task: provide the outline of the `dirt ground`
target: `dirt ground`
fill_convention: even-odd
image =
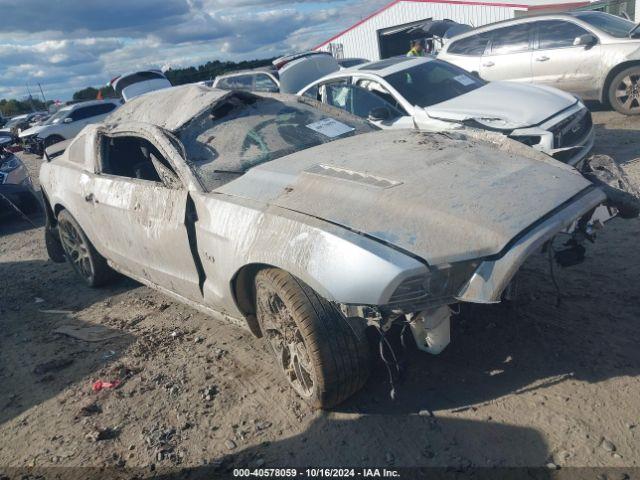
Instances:
[[[49,466],[139,467],[147,476],[166,468],[199,468],[305,466],[443,466],[459,468],[497,466],[547,466],[638,467],[640,463],[640,247],[640,219],[611,221],[587,251],[587,260],[579,266],[559,271],[560,303],[550,279],[547,259],[540,255],[528,261],[519,275],[519,291],[515,306],[466,307],[452,324],[452,343],[439,357],[407,350],[407,372],[395,401],[390,399],[385,365],[374,359],[372,377],[361,392],[332,412],[311,411],[286,386],[264,342],[235,326],[217,321],[126,278],[109,288],[94,290],[82,286],[68,265],[48,262],[41,228],[16,218],[0,222],[0,475],[10,467]],[[602,110],[594,114],[598,135],[596,153],[610,154],[639,182],[640,172],[640,118],[628,118]],[[101,326],[102,341],[86,342],[53,332],[64,325]],[[92,392],[92,382],[120,380],[119,388]],[[39,163],[35,157],[23,155],[36,180]]]

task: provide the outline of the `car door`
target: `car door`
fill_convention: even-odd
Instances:
[[[532,79],[531,61],[532,57],[531,41],[532,39],[530,23],[522,23],[492,30],[490,43],[487,50],[480,60],[480,76],[487,81],[500,80],[507,80],[530,83]]]
[[[413,123],[410,117],[405,112],[401,112],[396,106],[380,95],[366,88],[352,83],[350,78],[343,78],[327,82],[320,86],[320,93],[323,103],[342,109],[352,114],[368,120],[382,128],[400,128],[397,124],[405,122],[411,127]],[[361,84],[371,88],[375,88],[374,82],[367,80],[360,80]]]
[[[399,100],[381,83],[370,78],[360,78],[354,77],[352,83],[357,87],[354,91],[354,98],[355,108],[353,113],[361,117],[360,113],[368,112],[366,118],[372,123],[381,128],[414,128],[415,124],[412,115],[408,113]],[[389,116],[386,118],[375,118],[375,111],[380,109],[389,111]]]
[[[95,106],[87,106],[78,108],[72,111],[68,117],[70,121],[65,119],[63,123],[63,134],[67,139],[75,137],[82,129],[85,126],[90,122],[90,118],[94,116]]]
[[[82,194],[92,214],[92,220],[100,237],[99,242],[104,250],[103,254],[123,270],[188,299],[196,301],[202,298],[199,272],[192,250],[196,247],[190,243],[186,220],[187,216],[188,191],[167,159],[179,154],[158,149],[152,139],[127,132],[110,132],[99,136],[100,152],[98,170],[88,182],[84,182]]]
[[[534,83],[551,86],[573,93],[586,95],[598,90],[597,78],[601,47],[599,43],[591,46],[579,45],[574,45],[577,37],[593,33],[572,22],[563,20],[541,20],[534,23],[536,28],[537,36],[534,47],[532,69]]]

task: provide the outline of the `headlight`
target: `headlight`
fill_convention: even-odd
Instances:
[[[469,280],[479,264],[479,260],[469,262],[461,262],[439,267],[432,267],[428,274],[408,278],[399,285],[390,298],[385,308],[389,310],[408,312],[417,311],[427,307],[445,303],[457,295],[462,288]]]
[[[13,156],[10,157],[10,158],[1,164],[0,165],[0,172],[7,173],[8,173],[20,167],[21,163],[17,157]]]

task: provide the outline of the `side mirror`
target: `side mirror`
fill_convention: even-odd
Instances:
[[[391,114],[390,110],[386,107],[376,107],[369,112],[368,116],[368,120],[375,121],[382,121],[387,120],[391,118]]]
[[[63,123],[68,124],[73,122],[73,119],[70,117],[66,117],[63,121]]]
[[[591,34],[584,34],[575,38],[574,42],[573,43],[574,46],[584,46],[587,48],[591,47],[597,44],[598,42],[598,38]]]

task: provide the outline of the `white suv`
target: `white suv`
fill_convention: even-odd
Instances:
[[[73,138],[88,124],[100,122],[121,104],[120,100],[97,100],[73,104],[62,108],[48,119],[45,123],[22,131],[19,135],[20,140],[25,150],[41,156],[47,147],[64,140]]]
[[[471,72],[477,72],[484,80],[511,80],[551,86],[576,94],[586,100],[597,100],[603,103],[608,103],[619,112],[628,115],[640,114],[640,28],[632,22],[619,17],[601,12],[589,11],[572,12],[528,17],[491,24],[452,38],[438,54],[438,58],[457,65]]]

